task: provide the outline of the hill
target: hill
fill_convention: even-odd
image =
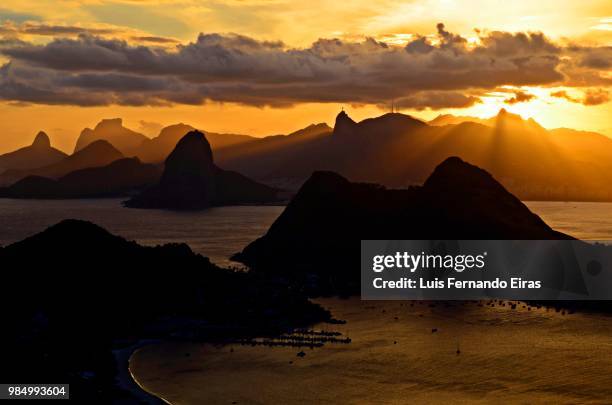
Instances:
[[[98,140],[88,145],[84,148],[73,154],[66,157],[57,163],[31,170],[9,170],[0,175],[0,185],[10,185],[28,176],[39,176],[52,179],[56,179],[76,170],[104,166],[124,157],[121,153],[108,142],[103,140]]]
[[[359,291],[359,252],[361,240],[415,239],[419,240],[462,239],[565,239],[570,237],[553,230],[534,214],[517,198],[510,193],[487,172],[452,156],[438,165],[423,186],[400,190],[387,189],[376,184],[352,183],[334,172],[315,172],[303,186],[264,236],[253,242],[233,258],[257,271],[281,274],[298,279],[300,284],[310,284],[313,289],[311,293],[355,293]]]
[[[91,198],[124,196],[131,192],[140,190],[158,182],[161,175],[161,168],[155,165],[142,163],[136,158],[123,158],[115,161],[106,166],[81,169],[70,173],[56,180],[39,176],[28,176],[5,188],[0,188],[0,198],[30,198],[53,199],[78,198]]]
[[[1,316],[12,325],[0,335],[0,353],[4,362],[0,377],[5,380],[28,381],[59,381],[70,384],[70,399],[79,403],[114,403],[118,398],[133,404],[117,386],[116,371],[128,364],[117,364],[113,353],[146,339],[197,339],[212,341],[220,339],[259,336],[292,327],[300,327],[329,318],[328,313],[294,292],[287,291],[254,275],[222,269],[214,265],[206,258],[193,253],[186,244],[144,247],[114,235],[95,225],[84,221],[66,220],[24,240],[0,249],[0,261],[5,267],[20,270],[6,272],[4,281],[11,285],[0,297]]]
[[[53,164],[63,160],[67,155],[63,152],[52,147],[49,136],[41,130],[36,136],[31,145],[24,147],[12,152],[0,155],[0,173],[4,170],[29,170]]]

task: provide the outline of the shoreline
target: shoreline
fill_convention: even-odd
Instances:
[[[130,346],[121,349],[117,349],[112,351],[114,357],[117,364],[116,386],[130,393],[132,397],[140,401],[151,404],[171,404],[149,392],[140,384],[132,373],[129,366],[132,355],[141,348],[149,345],[163,343],[161,340],[156,340],[148,339],[146,340],[141,340]]]

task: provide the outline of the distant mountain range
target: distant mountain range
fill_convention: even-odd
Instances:
[[[197,129],[189,125],[181,123],[168,126],[162,129],[157,137],[151,138],[123,126],[122,118],[104,119],[93,129],[87,128],[83,130],[77,140],[74,152],[77,152],[97,140],[106,140],[118,149],[124,155],[128,157],[137,157],[144,162],[153,163],[163,162],[183,136],[187,133]],[[206,131],[206,136],[214,150],[251,141],[258,139],[247,135],[221,134]]]
[[[488,119],[483,119],[475,117],[467,116],[457,116],[450,114],[440,114],[435,118],[427,122],[429,125],[438,126],[451,125],[455,125],[460,124],[464,122],[472,122],[486,125],[490,123]]]
[[[145,135],[139,133],[122,126],[122,119],[118,118],[116,119],[104,119],[96,125],[94,129],[86,128],[82,131],[76,142],[74,153],[78,152],[95,141],[104,140],[109,142],[126,156],[130,156],[134,155],[141,144],[148,139]]]
[[[356,123],[343,111],[337,117],[333,132],[320,134],[300,142],[286,143],[268,141],[267,148],[255,153],[236,154],[231,152],[241,146],[224,149],[218,156],[219,164],[269,184],[294,184],[298,186],[316,170],[328,170],[337,172],[351,180],[378,183],[391,187],[404,187],[414,184],[422,184],[438,163],[450,156],[458,156],[487,170],[511,191],[522,199],[563,200],[612,200],[612,139],[600,134],[566,129],[547,130],[532,119],[525,120],[502,109],[497,116],[478,122],[458,120],[446,125],[430,125],[407,115],[391,113]]]
[[[427,123],[404,114],[392,113],[356,122],[343,111],[338,115],[333,129],[325,124],[315,124],[290,134],[259,138],[243,135],[205,133],[215,156],[215,162],[220,166],[271,186],[296,191],[315,170],[333,170],[353,181],[380,183],[390,187],[405,187],[415,184],[422,184],[437,163],[450,156],[458,156],[489,171],[514,194],[525,200],[559,200],[612,201],[612,139],[598,133],[563,129],[547,130],[532,119],[525,120],[502,109],[496,116],[487,119],[441,115]],[[150,138],[124,127],[120,118],[101,121],[94,129],[85,129],[77,141],[76,152],[70,157],[51,147],[47,137],[43,135],[34,145],[0,156],[0,186],[6,186],[31,175],[57,179],[75,170],[104,166],[122,157],[136,157],[143,163],[161,164],[183,136],[195,128],[182,123],[165,127],[156,138]],[[86,159],[80,154],[98,142],[107,142],[106,147],[88,151]],[[115,151],[108,151],[111,143]]]
[[[147,138],[138,148],[134,154],[144,162],[155,163],[163,162],[176,146],[179,140],[189,132],[196,130],[194,127],[181,123],[163,128],[158,136],[151,139]],[[247,135],[221,134],[213,133],[205,131],[206,137],[213,150],[217,150],[223,148],[240,144],[244,144],[257,139]]]
[[[93,198],[125,195],[136,190],[143,189],[159,181],[162,171],[161,165],[145,164],[141,163],[137,158],[123,158],[114,161],[106,166],[85,168],[71,172],[57,179],[33,175],[28,176],[5,188],[0,188],[0,197],[7,198],[30,198],[53,199],[82,198]]]
[[[29,176],[39,176],[52,179],[56,179],[74,171],[89,168],[105,166],[125,156],[106,140],[96,140],[82,149],[54,163],[33,169],[25,170],[7,170],[0,175],[0,185],[9,185]]]

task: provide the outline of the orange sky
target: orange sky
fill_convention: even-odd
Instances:
[[[81,128],[94,126],[101,118],[122,117],[128,127],[152,133],[161,125],[183,122],[211,131],[264,135],[290,132],[315,122],[332,123],[342,105],[356,120],[382,113],[393,98],[399,100],[402,112],[429,119],[441,113],[486,117],[502,108],[535,119],[546,127],[570,127],[612,134],[610,91],[612,80],[612,3],[608,0],[506,1],[494,0],[358,1],[218,0],[214,1],[116,0],[4,0],[0,6],[0,62],[6,66],[0,70],[0,153],[28,143],[40,128],[48,132],[57,147],[70,151]],[[343,45],[329,41],[312,44],[320,38],[338,38]],[[198,41],[198,33],[223,35]],[[489,67],[474,75],[474,70],[494,59]],[[542,32],[545,36],[520,36],[524,32]],[[427,48],[405,48],[409,44],[422,45]],[[127,48],[117,49],[121,39]],[[376,42],[363,42],[367,36]]]

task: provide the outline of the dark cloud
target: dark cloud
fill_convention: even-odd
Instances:
[[[609,102],[611,99],[609,91],[602,89],[587,89],[581,98],[572,96],[568,94],[568,92],[563,90],[559,91],[552,92],[549,94],[553,97],[561,98],[565,99],[570,102],[582,104],[586,106],[594,106],[603,104]]]
[[[30,22],[18,24],[11,22],[6,22],[0,25],[0,36],[15,38],[24,35],[47,36],[62,38],[71,37],[77,37],[82,35],[89,36],[123,36],[127,37],[128,32],[123,29],[110,27],[109,28],[87,27],[64,25],[53,25],[37,22]],[[163,45],[176,44],[180,41],[173,38],[145,35],[131,35],[128,40],[137,43],[146,43]]]
[[[405,48],[408,53],[425,54],[432,51],[436,48],[430,44],[426,37],[421,36],[414,40],[408,43]]]
[[[597,47],[589,46],[570,45],[564,51],[564,59],[561,68],[566,78],[564,83],[566,86],[579,87],[607,87],[612,86],[612,47],[608,46]]]
[[[119,105],[136,106],[149,105],[153,106],[168,105],[169,101],[162,97],[164,93],[171,92],[166,86],[167,80],[161,80],[161,85],[147,84],[151,88],[157,90],[159,94],[146,90],[147,78],[129,77],[118,75],[110,75],[90,77],[86,74],[80,75],[68,75],[44,69],[17,66],[13,62],[0,66],[0,99],[19,102],[37,104],[95,106],[115,104]],[[130,80],[135,80],[135,84],[129,84]],[[116,88],[120,91],[112,91]]]
[[[570,48],[570,51],[578,55],[578,65],[582,67],[597,69],[612,69],[612,46],[592,47],[585,47],[575,46]]]
[[[569,95],[567,91],[563,90],[552,92],[550,94],[552,97],[561,98],[565,99],[572,102],[578,103],[581,101],[577,98],[575,98]]]
[[[81,35],[84,34],[97,35],[114,34],[119,32],[118,30],[101,28],[88,28],[73,26],[50,25],[42,24],[25,23],[13,28],[16,33],[32,35],[51,36]]]
[[[484,53],[493,56],[504,58],[528,58],[538,56],[553,57],[562,53],[562,48],[553,43],[542,33],[533,32],[527,33],[513,33],[494,31],[487,34],[481,34],[479,37],[482,44],[475,49],[475,53]]]
[[[601,89],[595,90],[589,90],[586,92],[582,103],[587,106],[593,106],[602,104],[606,103],[610,101],[610,95],[608,91]]]
[[[178,43],[177,39],[163,37],[153,36],[132,36],[131,39],[138,42],[146,42],[162,44],[167,44]]]
[[[397,108],[404,109],[411,109],[422,110],[427,108],[433,110],[437,110],[447,108],[467,108],[482,102],[480,98],[472,95],[467,95],[457,92],[446,92],[430,91],[428,92],[421,92],[394,100],[394,104]]]
[[[353,42],[336,39],[320,39],[309,47],[300,49],[291,48],[279,41],[260,41],[241,35],[202,34],[192,43],[176,45],[172,50],[153,45],[167,40],[160,37],[138,37],[143,42],[151,42],[153,46],[135,45],[122,40],[105,38],[82,33],[77,38],[57,38],[44,45],[22,43],[0,47],[0,51],[13,62],[5,68],[10,74],[0,77],[0,98],[13,101],[36,102],[37,90],[43,104],[53,99],[52,94],[57,94],[56,103],[139,104],[156,105],[162,103],[200,104],[208,101],[240,103],[259,106],[268,105],[281,107],[303,102],[335,102],[386,105],[394,98],[402,108],[457,108],[468,107],[480,101],[479,94],[506,85],[516,86],[561,84],[577,78],[577,74],[593,74],[592,69],[577,62],[570,66],[566,60],[567,50],[555,44],[540,33],[508,33],[502,32],[480,33],[480,44],[471,47],[463,37],[452,33],[442,24],[438,24],[436,41],[420,36],[402,48],[369,38],[361,42]],[[508,103],[527,101],[528,93],[517,94]],[[587,51],[572,50],[583,59]],[[24,96],[20,95],[18,88],[24,89]]]
[[[521,103],[530,101],[536,98],[535,95],[522,91],[516,91],[515,93],[514,91],[514,96],[510,98],[504,100],[504,103],[512,105],[513,104]]]

